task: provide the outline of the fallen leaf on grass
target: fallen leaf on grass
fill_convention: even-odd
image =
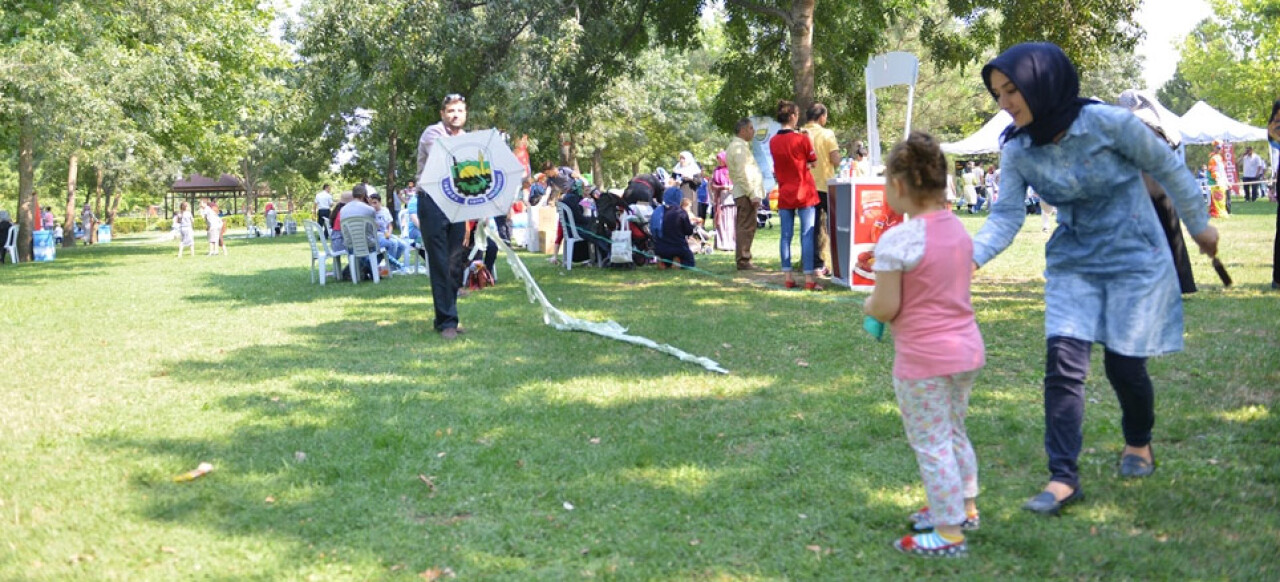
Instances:
[[[700,540],[698,539],[694,539],[689,542],[690,547],[691,546],[696,546],[700,545]]]
[[[801,513],[802,514],[798,514],[799,518],[802,519],[806,519],[809,517],[805,514]]]
[[[304,462],[307,458],[307,453],[300,451],[295,451],[294,457],[296,462]]]
[[[801,359],[797,359],[795,363],[796,363],[797,366],[806,368],[809,367],[809,363],[806,361]]]
[[[445,578],[453,578],[457,576],[452,569],[447,567],[441,568],[435,567],[437,568],[430,568],[419,575],[428,582],[433,582]]]
[[[264,501],[265,503],[269,504],[273,504],[276,500],[273,496],[267,496]]]
[[[436,486],[434,483],[434,477],[429,477],[419,473],[418,477],[429,489],[429,493],[428,497],[434,497],[436,490]]]
[[[177,550],[174,548],[166,546],[161,546],[159,549],[162,553],[175,554],[177,553]]]
[[[394,565],[389,568],[389,571],[394,572],[402,570],[406,568],[407,566],[403,563],[399,563],[395,565]]]
[[[587,548],[583,548],[579,550],[580,554],[585,556],[589,553],[589,549]]]
[[[439,452],[437,455],[438,458],[442,458],[446,456],[448,454],[445,452]]]
[[[722,343],[722,347],[726,349],[728,349],[732,348],[732,345],[728,343]]]
[[[574,505],[569,502],[565,501],[563,504],[564,509],[570,511],[574,510]]]
[[[601,440],[599,437],[591,437],[588,442],[591,444],[596,445],[600,444]]]
[[[1216,465],[1220,462],[1217,459],[1211,458],[1206,462],[1211,465]]]
[[[1099,535],[1098,534],[1098,528],[1095,526],[1091,526],[1090,531],[1090,535],[1095,536]]]

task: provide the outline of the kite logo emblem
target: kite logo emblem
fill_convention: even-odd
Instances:
[[[457,203],[470,206],[488,203],[500,193],[505,182],[504,172],[494,170],[483,149],[476,149],[474,159],[459,159],[456,155],[451,157],[450,178],[443,181],[442,188],[449,199]]]

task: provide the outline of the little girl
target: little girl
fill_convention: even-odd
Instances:
[[[188,202],[182,201],[179,208],[179,212],[174,216],[174,227],[176,231],[179,242],[179,247],[177,256],[181,258],[184,248],[189,247],[191,256],[194,256],[194,242],[193,219]]]
[[[912,219],[885,232],[874,249],[876,285],[863,310],[873,318],[891,324],[896,354],[892,378],[909,443],[916,454],[929,505],[910,517],[918,534],[907,536],[893,543],[899,551],[920,556],[949,557],[967,554],[963,530],[977,529],[979,522],[975,501],[978,492],[976,459],[964,426],[970,392],[985,361],[983,342],[969,298],[974,245],[966,230],[950,209],[946,196],[947,163],[936,139],[927,133],[915,131],[891,151],[886,165],[886,202],[898,213],[909,214]]]
[[[212,256],[218,254],[220,246],[220,238],[222,233],[223,221],[216,209],[211,203],[202,202],[201,207],[201,214],[207,225],[207,237],[209,245],[208,255]]]

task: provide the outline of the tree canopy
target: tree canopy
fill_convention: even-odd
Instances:
[[[727,130],[738,117],[771,113],[777,100],[822,101],[831,108],[831,125],[846,142],[864,133],[863,69],[869,56],[888,50],[907,50],[923,57],[916,114],[926,128],[955,137],[980,125],[995,108],[976,82],[976,66],[999,49],[1024,40],[1056,41],[1080,64],[1086,87],[1108,93],[1135,72],[1136,62],[1109,56],[1128,53],[1141,34],[1132,19],[1139,0],[1086,0],[1064,4],[1040,0],[609,0],[311,0],[276,40],[267,32],[275,15],[268,4],[250,0],[71,0],[49,4],[0,0],[0,31],[9,41],[0,47],[0,145],[18,163],[0,177],[18,184],[21,217],[28,217],[33,193],[65,190],[68,209],[77,199],[77,177],[105,196],[108,221],[125,191],[139,190],[158,197],[178,174],[236,172],[251,186],[263,181],[300,188],[331,175],[343,147],[354,153],[336,172],[397,187],[410,177],[419,132],[438,119],[438,103],[446,92],[465,94],[473,126],[495,126],[530,139],[535,159],[574,165],[587,158],[601,182],[621,183],[633,172],[668,163],[677,150],[693,150],[703,162],[727,140]],[[1216,6],[1236,16],[1201,31],[1191,57],[1252,67],[1258,94],[1275,89],[1257,67],[1273,52],[1274,1],[1220,2]],[[901,123],[899,96],[890,91],[881,99],[883,124]],[[1208,74],[1189,66],[1180,73],[1197,92]],[[1247,70],[1232,77],[1246,83]]]

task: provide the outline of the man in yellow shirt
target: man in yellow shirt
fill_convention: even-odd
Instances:
[[[737,121],[734,128],[735,134],[727,148],[726,161],[732,184],[732,194],[736,209],[735,234],[735,262],[738,270],[755,270],[756,266],[751,263],[751,250],[757,225],[756,217],[763,194],[763,177],[751,151],[750,140],[754,137],[755,129],[750,119],[744,117]]]
[[[815,255],[815,270],[830,275],[825,266],[830,256],[828,241],[828,183],[834,176],[841,159],[839,148],[834,132],[825,128],[828,118],[828,109],[822,103],[813,103],[806,111],[807,124],[802,128],[809,136],[817,157],[816,163],[809,165],[820,200],[815,217],[815,223],[812,231],[814,237],[813,248],[818,251]]]

